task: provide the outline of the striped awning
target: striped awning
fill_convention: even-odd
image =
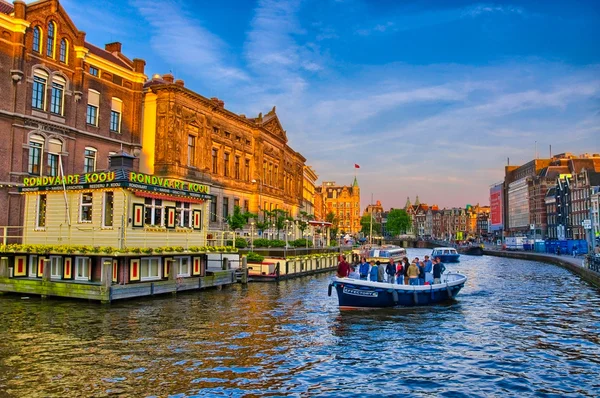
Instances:
[[[185,196],[178,196],[152,192],[137,190],[133,190],[134,194],[139,197],[172,201],[175,202],[183,202],[188,203],[201,204],[205,201],[201,199],[192,198]]]

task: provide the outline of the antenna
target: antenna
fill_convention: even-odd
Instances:
[[[537,142],[537,139],[535,142],[535,159],[538,159]]]
[[[550,159],[551,157],[552,159],[552,147],[550,143],[549,148]]]

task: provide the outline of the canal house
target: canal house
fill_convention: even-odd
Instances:
[[[23,245],[5,245],[0,270],[0,291],[6,291],[96,299],[103,301],[225,284],[235,282],[234,274],[227,266],[208,272],[207,265],[209,252],[233,253],[236,249],[225,247],[225,233],[219,238],[207,232],[209,203],[211,199],[210,186],[188,181],[155,176],[137,172],[132,168],[134,157],[124,153],[111,156],[110,169],[84,174],[76,174],[53,177],[26,177],[20,191],[25,197]]]

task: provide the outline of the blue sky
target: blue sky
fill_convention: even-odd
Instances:
[[[508,157],[511,164],[521,164],[534,158],[536,145],[540,157],[563,152],[600,154],[600,1],[541,1],[513,2],[353,0],[236,1],[152,0],[61,0],[77,27],[87,32],[87,40],[97,45],[120,40],[126,56],[146,59],[146,74],[172,72],[200,95],[222,99],[229,110],[252,117],[275,106],[292,148],[303,154],[322,180],[350,185],[356,172],[361,189],[363,208],[373,199],[382,201],[384,208],[403,207],[407,197],[443,207],[489,202],[489,186],[501,180]]]

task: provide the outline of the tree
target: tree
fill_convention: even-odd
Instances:
[[[304,236],[304,232],[308,227],[308,221],[314,220],[314,216],[304,211],[300,211],[300,217],[296,220],[298,228],[301,232],[302,236]]]
[[[406,232],[410,228],[411,224],[410,217],[405,210],[399,209],[394,209],[388,214],[386,228],[389,233],[393,236],[396,236]]]
[[[362,217],[360,222],[361,224],[361,232],[366,235],[371,235],[371,229],[373,233],[380,233],[381,231],[381,224],[376,222],[375,218],[372,219],[372,215],[368,214],[363,216]],[[372,223],[372,229],[371,226],[371,221]]]
[[[330,230],[330,238],[337,239],[339,218],[337,218],[333,212],[329,212],[326,216],[326,221],[331,223],[332,225],[331,229]]]
[[[247,225],[250,218],[256,219],[257,215],[246,211],[242,212],[240,206],[234,206],[234,210],[233,214],[229,215],[226,219],[230,229],[235,232],[236,230],[243,229],[245,225]]]

